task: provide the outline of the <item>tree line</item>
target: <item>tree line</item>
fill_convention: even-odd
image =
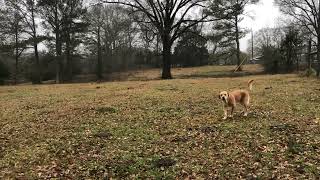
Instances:
[[[172,66],[186,67],[220,63],[241,65],[244,59],[249,59],[248,55],[240,51],[240,45],[239,40],[247,34],[248,30],[239,27],[239,25],[246,15],[245,7],[259,2],[255,0],[134,0],[130,1],[120,0],[99,0],[87,2],[82,0],[5,0],[0,9],[0,79],[12,79],[15,84],[20,79],[27,79],[36,84],[46,80],[54,79],[56,83],[70,82],[76,74],[95,74],[98,80],[106,78],[106,74],[113,71],[125,71],[132,68],[155,67],[162,67],[162,79],[172,79],[171,70]],[[301,48],[300,44],[311,41],[320,50],[318,36],[320,32],[318,25],[320,21],[318,4],[312,0],[297,1],[289,0],[277,0],[276,2],[283,12],[293,17],[293,22],[290,26],[294,27],[292,31],[287,31],[287,26],[279,28],[287,35],[281,36],[281,52],[279,56],[287,60],[287,66],[291,65],[296,56],[295,48]],[[270,43],[261,45],[257,41],[255,50],[260,54],[270,55],[267,50],[278,45]],[[272,55],[276,58],[278,50],[273,49]],[[319,60],[319,50],[317,56]]]
[[[251,54],[253,50],[256,57],[261,57],[262,62],[265,66],[265,70],[272,73],[299,71],[303,69],[307,69],[305,73],[309,76],[313,74],[319,76],[320,72],[320,25],[319,27],[320,19],[319,11],[320,5],[319,1],[311,0],[275,0],[276,5],[279,7],[281,12],[288,17],[283,18],[277,26],[273,28],[264,28],[255,33],[254,38],[248,42],[249,47],[247,51]]]

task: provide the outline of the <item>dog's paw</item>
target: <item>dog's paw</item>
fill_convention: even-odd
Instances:
[[[229,117],[224,117],[221,119],[225,120]]]
[[[243,116],[246,117],[249,115],[246,113],[245,112]]]
[[[233,118],[233,115],[230,115],[227,117],[232,118]]]

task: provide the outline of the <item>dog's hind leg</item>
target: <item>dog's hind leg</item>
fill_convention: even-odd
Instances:
[[[244,116],[247,117],[248,116],[249,106],[250,101],[250,97],[248,97],[250,96],[246,97],[243,103],[243,105],[245,109]]]
[[[248,108],[249,109],[247,105],[244,105],[245,108],[244,117],[247,117],[248,115],[248,110],[249,112]]]

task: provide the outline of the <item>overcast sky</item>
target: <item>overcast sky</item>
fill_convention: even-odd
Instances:
[[[280,12],[278,8],[274,5],[274,0],[260,0],[260,2],[259,3],[255,5],[251,5],[247,6],[246,11],[246,12],[254,17],[254,20],[249,17],[245,17],[245,19],[241,22],[241,26],[245,28],[250,29],[252,28],[254,32],[255,32],[262,28],[267,27],[275,27],[276,25],[279,21],[280,16]],[[251,39],[251,34],[248,34],[245,38],[241,39],[240,44],[241,42],[241,50],[246,52],[248,44],[247,46],[247,44],[249,39]]]

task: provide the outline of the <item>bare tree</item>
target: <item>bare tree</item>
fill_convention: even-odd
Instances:
[[[0,10],[0,33],[4,38],[2,43],[3,43],[8,54],[11,56],[12,52],[15,59],[14,82],[16,84],[18,79],[19,67],[19,59],[22,54],[27,47],[27,43],[28,41],[24,38],[23,37],[25,33],[24,28],[25,30],[26,25],[18,9],[10,3],[6,3],[6,7],[5,10]]]
[[[39,0],[39,5],[41,13],[41,17],[42,17],[45,28],[50,30],[52,31],[48,34],[53,33],[54,35],[55,46],[56,64],[56,83],[61,83],[62,79],[62,74],[63,64],[61,60],[62,52],[62,25],[63,9],[64,5],[63,0]]]
[[[126,70],[129,66],[130,61],[132,62],[132,58],[136,54],[132,52],[136,51],[135,50],[134,46],[136,46],[137,34],[137,23],[134,23],[132,16],[130,16],[126,8],[120,5],[116,4],[110,5],[101,4],[91,5],[87,14],[87,21],[89,25],[89,30],[86,34],[87,41],[85,41],[86,47],[90,54],[97,58],[97,61],[95,71],[97,74],[98,79],[102,78],[103,71],[108,72],[119,69]]]
[[[115,5],[109,5],[104,7],[103,14],[104,19],[103,21],[103,25],[102,29],[104,34],[102,40],[104,44],[104,52],[105,56],[110,62],[106,63],[109,67],[113,67],[114,64],[120,63],[124,69],[127,69],[127,62],[128,64],[127,58],[133,46],[134,32],[133,23],[133,19],[129,15],[125,8],[123,6]]]
[[[56,56],[56,83],[59,83],[64,80],[71,80],[72,76],[72,55],[76,46],[77,46],[81,43],[79,35],[83,32],[86,26],[83,22],[83,17],[86,12],[86,8],[84,6],[83,0],[38,0],[38,3],[43,21],[44,26],[48,31],[49,29],[48,36],[54,35]],[[64,52],[66,63],[65,67],[62,60],[63,56],[62,55]]]
[[[197,18],[190,18],[189,15],[193,12],[204,7],[206,0],[134,0],[130,1],[124,0],[101,0],[102,2],[109,3],[115,3],[127,6],[132,8],[132,12],[136,12],[143,13],[146,17],[146,19],[140,19],[140,22],[151,24],[157,29],[157,33],[160,35],[163,47],[162,53],[163,57],[163,62],[162,79],[168,79],[172,78],[171,71],[171,51],[173,43],[184,33],[189,29],[197,24],[206,20],[208,16],[204,15]]]
[[[261,55],[263,48],[264,47],[268,47],[272,46],[278,48],[280,48],[282,39],[284,38],[285,34],[285,28],[283,27],[278,27],[274,28],[263,28],[256,32],[254,36],[253,37],[254,44],[253,49],[257,55]],[[249,40],[248,41],[248,52],[252,53],[252,39],[251,39]]]
[[[104,19],[105,21],[104,10],[105,10],[103,6],[100,3],[99,5],[93,6],[93,7],[89,9],[89,11],[87,15],[87,20],[89,24],[90,22],[89,31],[89,37],[90,41],[93,41],[92,44],[95,44],[96,49],[97,53],[97,58],[96,73],[98,80],[101,80],[103,77],[103,72],[102,53],[102,45],[101,41],[103,33]]]
[[[83,0],[64,0],[63,12],[62,25],[63,32],[62,34],[63,40],[65,43],[65,49],[64,53],[65,53],[66,64],[64,80],[70,81],[72,79],[73,73],[73,59],[72,57],[74,53],[75,49],[81,42],[82,41],[81,34],[85,32],[87,25],[84,21],[85,15],[87,11],[86,7],[84,7],[84,3]]]
[[[317,57],[318,65],[317,74],[319,77],[320,73],[320,11],[320,4],[319,0],[276,0],[280,7],[282,12],[292,17],[297,21],[298,21],[300,25],[307,29],[308,29],[309,33],[316,37],[317,41]]]
[[[33,82],[37,84],[41,83],[41,67],[39,58],[38,45],[42,38],[38,35],[37,30],[37,24],[35,19],[36,19],[38,11],[37,5],[37,1],[35,0],[23,0],[19,1],[13,0],[6,0],[6,2],[17,9],[24,21],[27,26],[26,31],[30,36],[31,37],[30,39],[32,43],[33,49],[34,47],[35,67],[36,75],[34,79],[33,78]]]

